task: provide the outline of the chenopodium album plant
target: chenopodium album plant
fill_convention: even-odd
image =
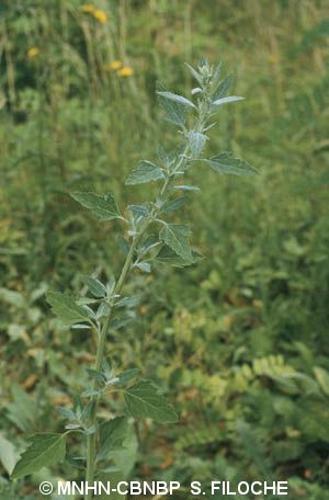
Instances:
[[[87,327],[96,335],[97,349],[94,368],[89,370],[91,388],[80,395],[73,409],[62,408],[61,413],[68,421],[64,433],[45,433],[32,436],[30,445],[19,460],[13,472],[13,478],[19,478],[64,459],[66,454],[66,443],[71,433],[79,433],[86,439],[85,478],[89,484],[107,468],[106,459],[111,451],[123,445],[129,418],[149,418],[161,423],[176,422],[177,415],[174,409],[159,392],[151,380],[137,380],[137,370],[132,369],[117,373],[113,373],[107,352],[108,335],[117,319],[117,311],[133,305],[135,298],[125,295],[124,289],[130,274],[136,269],[149,274],[152,265],[158,262],[184,266],[194,263],[199,257],[189,244],[190,230],[188,225],[171,222],[172,214],[182,206],[186,197],[186,192],[199,189],[180,180],[187,176],[196,162],[203,162],[219,174],[252,175],[256,171],[248,163],[228,153],[220,153],[208,159],[203,154],[208,139],[207,131],[214,126],[213,117],[222,105],[242,100],[237,96],[226,96],[231,82],[231,77],[222,78],[221,66],[213,67],[203,60],[196,69],[187,65],[198,85],[191,91],[192,99],[163,90],[157,92],[168,120],[178,127],[183,142],[178,152],[169,154],[161,153],[157,162],[143,160],[131,172],[126,180],[127,186],[157,181],[159,188],[155,200],[128,206],[125,212],[121,212],[112,194],[99,194],[92,192],[72,192],[71,197],[101,221],[119,220],[123,224],[127,245],[125,261],[117,278],[112,277],[106,285],[93,276],[85,278],[89,296],[76,301],[71,295],[53,291],[48,293],[47,299],[55,314],[66,326]],[[99,416],[99,407],[103,398],[108,396],[112,389],[122,393],[124,402],[123,416],[118,416],[105,423]],[[92,498],[90,493],[84,498]]]

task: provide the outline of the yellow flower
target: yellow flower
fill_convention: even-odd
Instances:
[[[91,4],[84,4],[81,8],[81,10],[85,13],[93,14],[95,10],[95,7]]]
[[[32,47],[27,50],[27,56],[29,59],[33,59],[37,57],[38,56],[40,52],[39,48],[35,47]]]
[[[92,12],[92,13],[94,17],[99,23],[104,24],[107,22],[108,18],[108,16],[106,12],[100,9],[97,9]]]
[[[106,70],[112,71],[116,71],[120,69],[123,65],[121,61],[119,60],[115,60],[110,63],[109,63],[104,66]]]
[[[134,69],[128,66],[125,66],[118,70],[118,74],[122,77],[128,77],[133,75],[134,73]]]

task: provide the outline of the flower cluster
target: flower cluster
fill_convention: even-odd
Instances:
[[[83,12],[92,16],[97,21],[101,24],[105,24],[108,20],[108,15],[104,10],[96,8],[93,4],[84,4],[81,8],[82,12]]]
[[[115,60],[110,63],[109,63],[104,66],[105,70],[109,71],[113,71],[117,73],[119,76],[124,77],[128,77],[133,75],[134,71],[132,67],[127,65],[125,65],[119,60]]]

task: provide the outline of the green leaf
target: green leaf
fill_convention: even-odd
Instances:
[[[152,382],[144,379],[125,391],[125,397],[128,413],[135,417],[150,418],[160,423],[176,422],[178,418],[176,413],[172,406],[160,395],[158,394],[158,390]]]
[[[14,468],[17,458],[17,454],[14,447],[12,443],[6,439],[3,435],[0,434],[0,462],[9,475],[10,474],[11,474]]]
[[[207,140],[207,136],[199,132],[195,131],[190,131],[188,135],[188,139],[190,148],[192,155],[193,158],[198,158],[204,147]]]
[[[118,300],[115,304],[116,307],[125,307],[130,308],[135,307],[139,304],[140,300],[140,298],[138,295],[134,295],[132,296],[127,296],[122,298]]]
[[[180,208],[184,205],[186,201],[186,197],[185,196],[181,196],[174,199],[166,201],[162,206],[161,208],[161,212],[168,213],[170,213]]]
[[[245,176],[249,176],[257,174],[257,170],[248,163],[246,161],[233,157],[231,153],[221,153],[205,161],[210,165],[212,169],[221,174],[227,174]]]
[[[128,207],[129,211],[133,214],[134,218],[144,218],[148,216],[150,212],[149,207],[147,204],[139,204],[137,205],[128,205]]]
[[[47,295],[47,301],[52,307],[53,311],[65,325],[69,326],[80,321],[85,321],[89,320],[89,316],[87,310],[83,307],[76,304],[75,300],[70,295],[60,292],[50,291]]]
[[[166,178],[161,168],[149,161],[144,160],[138,163],[136,168],[132,170],[125,182],[126,185],[133,185],[155,181]]]
[[[166,116],[166,120],[180,127],[180,128],[184,128],[186,120],[187,107],[181,104],[164,98],[159,95],[159,102],[164,111]]]
[[[106,287],[98,280],[98,279],[88,276],[84,278],[84,280],[89,290],[94,297],[101,298],[105,297],[107,293]]]
[[[134,265],[143,272],[150,273],[151,271],[151,267],[150,263],[149,263],[145,261],[141,261]]]
[[[200,260],[200,256],[196,252],[192,251],[192,260],[188,261],[185,260],[180,257],[172,250],[167,245],[163,245],[163,246],[156,257],[156,261],[163,264],[168,264],[177,267],[183,267],[188,266],[194,263],[198,260]]]
[[[188,185],[177,185],[172,188],[176,190],[187,191],[200,191],[200,188],[196,186]]]
[[[130,422],[129,423],[125,438],[121,449],[114,450],[111,454],[111,459],[116,467],[121,471],[126,478],[128,477],[132,470],[135,464],[137,459],[137,455],[138,445],[134,424]],[[112,481],[112,477],[108,478]],[[112,493],[111,498],[112,500]]]
[[[109,453],[116,449],[122,448],[123,443],[125,439],[128,429],[128,419],[125,417],[116,417],[100,426],[100,440],[101,446],[98,454],[96,459],[101,460],[106,459]]]
[[[199,84],[200,85],[202,86],[203,80],[202,76],[197,70],[187,63],[184,64],[189,68],[189,69],[192,75]]]
[[[43,467],[47,467],[53,464],[61,461],[65,458],[66,450],[66,434],[47,433],[42,434],[37,434],[31,437],[31,444],[22,455],[21,458],[16,465],[12,474],[12,479],[17,479],[38,471]]]
[[[329,373],[324,369],[320,367],[314,367],[313,372],[314,370],[315,376],[321,388],[326,395],[329,396]]]
[[[132,369],[128,369],[118,375],[118,380],[119,378],[118,385],[125,385],[136,377],[140,370],[136,368],[130,368]]]
[[[183,259],[187,261],[192,261],[192,253],[189,244],[190,229],[186,225],[172,224],[166,224],[161,230],[159,234],[160,240],[170,247],[173,251]]]
[[[26,301],[24,297],[21,293],[5,288],[1,287],[0,290],[0,299],[7,304],[16,306],[18,308],[22,308],[26,305]]]
[[[184,97],[183,96],[166,91],[157,91],[157,94],[162,97],[166,99],[182,105],[187,107],[196,108],[196,107],[191,101]]]
[[[219,99],[225,96],[231,87],[233,82],[233,78],[232,75],[229,75],[223,79],[218,85],[213,95],[213,99],[214,101]]]
[[[92,192],[74,192],[69,195],[84,207],[90,210],[93,215],[98,219],[105,221],[111,220],[116,218],[120,218],[120,214],[119,209],[116,202],[111,193],[103,194],[99,194]]]
[[[240,101],[244,99],[244,97],[238,96],[227,96],[229,97],[225,97],[218,99],[217,99],[211,103],[215,106],[220,106],[224,104],[229,103]]]
[[[35,418],[37,409],[35,401],[31,398],[28,395],[18,384],[12,384],[11,388],[11,392],[13,401],[7,405],[7,416],[11,422],[15,425],[22,431],[27,433],[30,432],[30,433],[36,430],[35,426],[36,422]]]

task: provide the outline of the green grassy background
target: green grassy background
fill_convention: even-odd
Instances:
[[[55,406],[71,405],[73,395],[87,379],[86,369],[92,362],[90,339],[85,333],[61,330],[51,315],[43,297],[48,287],[81,290],[81,275],[95,271],[107,277],[121,266],[117,225],[96,224],[65,194],[74,188],[92,186],[101,191],[112,189],[123,203],[151,196],[147,187],[130,190],[122,186],[125,175],[140,158],[153,159],[158,146],[176,144],[175,131],[163,121],[154,95],[158,80],[177,92],[188,92],[192,83],[183,62],[195,63],[204,55],[214,64],[221,60],[227,70],[235,75],[234,94],[246,96],[246,101],[223,108],[218,117],[219,126],[212,131],[211,152],[232,150],[260,170],[260,175],[250,180],[220,177],[200,165],[195,169],[194,178],[201,188],[184,210],[184,217],[193,227],[193,245],[206,257],[199,265],[182,270],[160,269],[148,277],[136,274],[129,287],[144,290],[136,321],[111,336],[114,362],[121,366],[138,366],[145,375],[156,378],[182,415],[179,425],[156,427],[151,423],[140,424],[137,432],[140,442],[137,453],[133,436],[127,452],[115,457],[132,476],[181,480],[222,478],[229,479],[290,479],[290,498],[321,500],[328,497],[328,399],[329,393],[328,248],[329,238],[328,205],[328,75],[327,68],[329,20],[325,1],[291,0],[176,0],[94,1],[94,5],[109,15],[103,24],[81,11],[81,0],[14,0],[1,2],[0,181],[0,356],[1,397],[0,404],[0,466],[2,498],[35,498],[35,486],[41,478],[78,477],[76,470],[60,466],[12,486],[8,480],[8,465],[3,455],[15,457],[24,448],[26,432],[62,429]],[[134,70],[133,76],[122,77],[107,66],[117,59]],[[105,418],[115,410],[119,401],[110,401],[101,409]],[[29,56],[31,47],[39,50],[35,57]],[[75,454],[79,453],[78,443],[71,443]]]

